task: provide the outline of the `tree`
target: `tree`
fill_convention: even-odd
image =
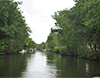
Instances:
[[[25,19],[22,15],[19,7],[17,6],[22,3],[20,2],[14,2],[13,0],[9,0],[5,1],[6,0],[1,0],[0,3],[0,47],[1,45],[0,50],[0,52],[4,54],[18,52],[23,49],[23,44],[24,46],[25,39],[29,37],[29,32],[31,32],[30,28],[29,28],[25,22]]]
[[[52,46],[50,46],[51,44],[54,49],[55,44],[54,46],[53,40],[54,36],[51,35],[52,33],[57,32],[59,40],[59,41],[61,48],[62,51],[60,51],[64,54],[65,53],[69,55],[78,55],[80,57],[86,57],[91,56],[88,58],[92,57],[95,58],[99,58],[100,56],[97,54],[100,54],[99,50],[100,44],[100,36],[99,31],[100,33],[99,21],[100,17],[99,19],[99,12],[100,14],[99,9],[100,1],[98,0],[92,0],[94,1],[88,0],[73,0],[76,1],[76,5],[72,8],[69,10],[65,9],[65,10],[55,12],[53,16],[52,14],[53,19],[55,19],[56,20],[55,25],[55,26],[59,28],[57,29],[51,29],[51,33],[52,32],[48,37],[48,40],[47,40],[50,47]]]

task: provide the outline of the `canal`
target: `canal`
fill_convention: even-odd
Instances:
[[[14,78],[12,77],[29,78],[68,78],[66,77],[70,78],[79,77],[79,78],[83,77],[86,78],[90,78],[94,76],[100,76],[100,63],[99,61],[95,61],[87,60],[79,58],[67,56],[61,56],[57,54],[49,52],[43,52],[37,51],[34,53],[18,54],[5,55],[1,56],[0,57],[0,78],[6,77],[7,78],[11,77]]]

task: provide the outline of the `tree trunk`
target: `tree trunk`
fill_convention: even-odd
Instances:
[[[94,45],[95,50],[96,52],[96,45]]]
[[[92,50],[93,52],[93,49],[91,43],[89,43],[90,47]]]

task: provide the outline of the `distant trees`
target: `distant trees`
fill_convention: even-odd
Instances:
[[[36,44],[36,49],[39,50],[43,51],[46,50],[47,46],[48,45],[44,42],[40,43],[42,44]]]
[[[62,54],[73,55],[81,57],[85,57],[95,59],[100,59],[100,25],[99,27],[100,19],[99,15],[100,13],[99,9],[100,5],[100,0],[73,0],[77,2],[76,3],[74,7],[73,7],[69,10],[65,9],[65,10],[55,12],[53,16],[52,14],[53,19],[55,19],[56,20],[55,25],[58,29],[53,29],[51,32],[51,33],[48,37],[47,44],[48,42],[48,48],[53,49],[57,46],[54,44],[58,43],[59,45],[60,51],[58,51]],[[51,34],[54,34],[54,32],[57,32],[56,35],[58,35],[56,39],[54,39],[52,39],[56,37],[55,36]],[[53,41],[55,40],[55,42]]]
[[[18,52],[23,49],[23,47],[25,44],[26,39],[30,38],[29,37],[29,31],[31,34],[31,30],[30,29],[25,22],[25,19],[23,15],[22,17],[22,13],[19,7],[17,6],[22,3],[20,2],[16,2],[12,0],[0,0],[0,54],[14,53]]]
[[[50,34],[48,37],[47,42],[47,46],[50,50],[51,51],[52,51],[58,52],[59,46],[60,46],[59,41],[58,35],[59,34],[55,33],[55,31],[51,33]],[[52,29],[51,30],[52,32]],[[57,51],[56,51],[56,50],[57,50]]]
[[[26,49],[29,48],[27,49],[31,48],[35,48],[36,44],[32,39],[33,38],[28,38],[25,40],[24,49]]]

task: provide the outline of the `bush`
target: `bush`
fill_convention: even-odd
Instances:
[[[54,52],[59,53],[60,53],[61,50],[60,47],[54,47]]]
[[[90,51],[88,55],[88,58],[93,59],[100,59],[100,52],[98,51]]]
[[[82,44],[80,47],[79,45],[78,52],[78,57],[86,57],[86,51],[84,46]]]

